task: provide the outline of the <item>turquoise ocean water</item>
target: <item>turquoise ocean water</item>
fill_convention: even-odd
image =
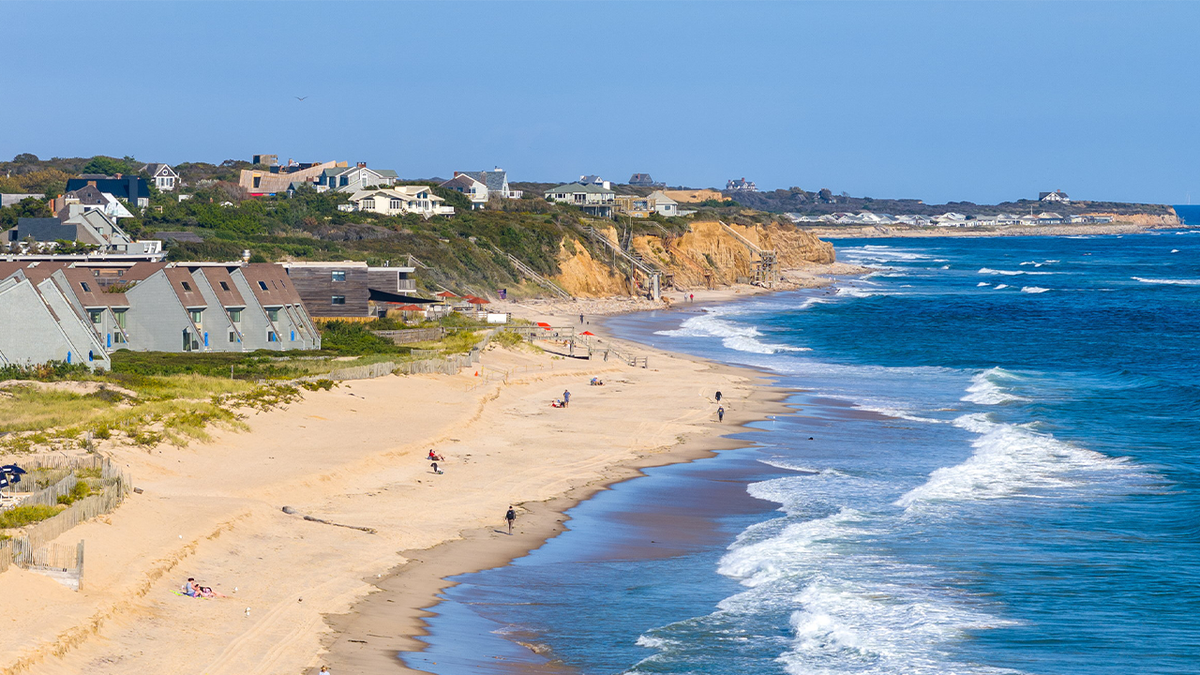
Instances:
[[[462,577],[432,621],[428,651],[405,660],[436,673],[507,672],[513,664],[561,666],[584,673],[903,674],[1039,673],[1060,674],[1200,673],[1200,247],[1200,234],[1181,231],[1119,237],[837,241],[840,259],[878,269],[821,291],[784,293],[691,311],[621,317],[611,325],[622,334],[656,346],[763,369],[790,391],[795,414],[761,423],[750,447],[696,462],[653,470],[573,509],[571,530],[511,566]]]

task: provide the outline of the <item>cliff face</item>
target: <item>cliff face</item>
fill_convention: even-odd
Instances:
[[[1179,227],[1182,222],[1172,207],[1170,215],[1142,214],[1121,214],[1099,211],[1091,212],[1087,215],[1106,216],[1112,217],[1114,223],[1123,224],[1131,224],[1149,227]]]
[[[689,231],[678,237],[647,235],[633,237],[631,249],[653,265],[674,275],[675,284],[681,287],[702,287],[711,279],[714,284],[731,284],[753,275],[753,263],[757,258],[746,245],[717,222],[692,222]],[[773,223],[766,226],[732,226],[738,233],[761,248],[775,250],[781,267],[785,269],[798,268],[813,264],[827,264],[836,261],[833,246],[811,234],[786,224]],[[574,253],[565,244],[559,259],[562,270],[556,281],[572,294],[584,297],[623,294],[631,291],[624,278],[603,262],[595,260],[579,243],[573,243]],[[604,232],[612,242],[617,240],[616,229],[610,228]]]

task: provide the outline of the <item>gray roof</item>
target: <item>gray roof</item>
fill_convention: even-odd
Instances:
[[[0,194],[0,207],[7,206],[18,203],[24,199],[29,198],[44,199],[45,195],[38,193],[22,193],[18,194]]]
[[[503,191],[506,178],[506,172],[499,169],[489,171],[470,171],[462,173],[471,177],[485,184],[490,191]]]
[[[17,241],[24,241],[28,236],[39,242],[49,242],[60,240],[75,241],[77,234],[77,225],[65,225],[57,218],[19,218],[17,228]]]
[[[603,186],[594,184],[584,184],[576,182],[565,184],[546,190],[546,193],[552,194],[563,193],[588,193],[615,194],[613,190],[604,188]]]
[[[373,170],[382,177],[398,178],[397,171],[384,169],[385,170]]]

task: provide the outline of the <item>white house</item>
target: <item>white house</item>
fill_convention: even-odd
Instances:
[[[161,163],[151,163],[143,167],[142,171],[148,174],[154,185],[161,191],[166,192],[173,191],[180,185],[180,177],[169,165]]]
[[[473,210],[481,209],[487,204],[490,194],[490,190],[486,184],[465,172],[455,172],[455,177],[440,184],[440,187],[456,191],[465,195],[470,199]]]
[[[673,217],[679,215],[678,202],[672,199],[660,190],[649,194],[648,199],[652,200],[654,210],[659,214],[666,217]]]
[[[350,211],[365,211],[390,216],[414,213],[427,218],[437,215],[454,215],[454,208],[444,205],[445,200],[434,194],[429,186],[414,186],[408,185],[389,188],[378,188],[355,192],[349,199],[350,203],[339,208]]]
[[[615,192],[610,188],[592,183],[571,183],[554,187],[546,191],[545,198],[549,201],[570,204],[578,207],[590,215],[601,217],[611,217],[615,201]]]
[[[1056,190],[1052,192],[1043,192],[1039,193],[1039,201],[1046,202],[1055,202],[1068,203],[1071,201],[1068,195],[1060,190]]]

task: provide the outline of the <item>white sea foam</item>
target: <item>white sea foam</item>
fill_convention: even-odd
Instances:
[[[997,291],[998,290],[1010,287],[1006,284],[999,284],[994,287]]]
[[[1011,276],[1026,275],[1052,275],[1056,273],[1052,272],[1044,272],[1020,270],[1001,270],[984,267],[977,272],[980,274]]]
[[[1169,252],[1173,254],[1179,252],[1179,249],[1173,249]]]
[[[744,586],[755,588],[794,574],[798,565],[811,565],[813,556],[832,553],[831,548],[836,540],[852,535],[866,534],[859,524],[860,512],[849,508],[844,508],[838,513],[822,518],[789,524],[777,535],[768,539],[742,545],[735,543],[718,564],[718,573],[737,580]],[[734,596],[721,603],[722,608],[731,608],[747,598]]]
[[[884,264],[894,262],[911,262],[932,260],[932,256],[918,249],[902,249],[890,246],[874,245],[869,245],[861,247],[839,250],[839,257],[848,262],[858,264]]]
[[[947,663],[942,645],[968,631],[999,627],[1016,623],[984,614],[936,593],[895,583],[865,583],[819,577],[803,588],[796,598],[802,609],[792,612],[790,622],[794,637],[791,648],[777,659],[787,672],[796,675],[843,672],[877,675],[900,673],[912,674],[955,673],[1011,673],[1018,672],[962,663]]]
[[[1043,287],[1033,286],[1026,286],[1021,288],[1021,292],[1035,294],[1043,293],[1048,291],[1052,289]]]
[[[1133,276],[1132,279],[1143,283],[1154,284],[1179,285],[1188,285],[1186,286],[1200,285],[1200,279],[1160,279],[1139,277]]]
[[[991,285],[990,282],[979,282],[976,287],[986,287]]]
[[[683,322],[679,329],[656,331],[656,335],[680,337],[717,337],[722,339],[722,343],[726,348],[743,352],[759,354],[773,354],[783,352],[795,352],[810,351],[809,348],[767,343],[757,339],[763,335],[758,329],[752,326],[744,326],[721,318],[722,314],[715,311],[692,317]],[[810,299],[815,305],[816,299]]]
[[[967,393],[959,400],[986,405],[998,405],[1011,402],[1030,400],[1014,394],[1003,385],[1018,379],[1017,375],[998,367],[994,367],[979,373],[972,377],[971,383],[967,389]]]
[[[970,414],[955,420],[956,425],[981,435],[971,443],[975,452],[964,462],[954,466],[940,468],[931,473],[927,482],[903,495],[895,504],[909,510],[939,503],[971,501],[1034,495],[1098,481],[1105,475],[1128,471],[1128,463],[1123,459],[1109,457],[1018,425],[994,423],[982,414]]]

